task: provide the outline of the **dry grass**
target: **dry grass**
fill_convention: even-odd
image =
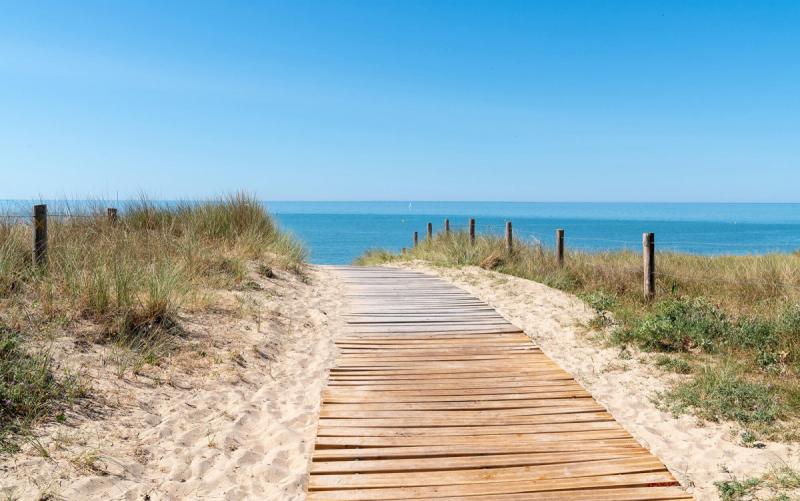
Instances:
[[[465,232],[456,232],[449,235],[439,234],[401,256],[382,251],[370,251],[359,259],[361,265],[420,259],[435,265],[454,267],[473,265],[540,282],[579,295],[599,313],[594,327],[607,328],[609,342],[621,345],[635,345],[644,350],[684,353],[691,366],[682,368],[686,382],[671,393],[663,395],[664,405],[676,411],[690,411],[710,419],[733,419],[770,437],[800,439],[785,422],[797,422],[800,411],[800,254],[775,254],[760,256],[727,256],[713,257],[673,253],[657,253],[657,300],[651,303],[643,297],[642,254],[628,251],[592,253],[568,252],[564,268],[557,267],[554,252],[540,245],[515,242],[513,253],[507,253],[501,237],[479,236],[472,246]],[[749,404],[769,400],[777,402],[765,411],[762,405]],[[704,405],[713,401],[713,408]]]
[[[169,349],[171,336],[180,332],[179,314],[183,311],[199,310],[208,304],[208,290],[245,287],[249,265],[283,268],[301,274],[306,254],[302,246],[277,228],[271,217],[257,200],[242,193],[213,201],[166,207],[144,200],[127,206],[114,224],[107,218],[104,207],[71,212],[69,217],[50,217],[48,222],[49,244],[49,264],[45,267],[33,266],[31,227],[17,219],[0,219],[0,343],[5,340],[8,349],[0,351],[0,419],[0,450],[9,448],[8,433],[18,433],[57,407],[47,404],[56,393],[69,394],[58,386],[64,377],[52,377],[52,365],[46,352],[32,347],[27,341],[46,338],[48,332],[74,329],[84,335],[92,333],[88,341],[115,344],[118,348],[138,353],[138,360],[120,357],[134,367],[157,361],[161,352]],[[45,402],[25,403],[24,385],[32,385],[42,390],[35,394]],[[11,369],[20,366],[19,361],[31,369],[25,374]]]

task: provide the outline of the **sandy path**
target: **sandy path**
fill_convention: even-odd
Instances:
[[[96,408],[102,413],[92,417],[83,413],[70,417],[65,425],[52,425],[40,433],[40,441],[51,457],[45,459],[32,448],[0,462],[0,491],[17,499],[115,499],[234,499],[285,500],[304,499],[306,476],[314,442],[321,390],[336,353],[332,338],[339,326],[338,282],[332,272],[321,267],[309,270],[310,286],[285,272],[273,280],[257,278],[264,289],[230,296],[232,308],[246,312],[233,319],[232,314],[192,316],[185,323],[192,336],[207,343],[152,377],[119,377],[97,359],[103,352],[84,354],[83,363],[101,367],[93,375],[93,394],[104,396],[104,403]]]
[[[555,361],[574,376],[636,439],[660,458],[684,486],[700,500],[719,500],[714,482],[735,478],[744,479],[762,474],[772,465],[788,464],[800,468],[800,452],[797,447],[768,441],[764,449],[746,448],[736,444],[735,430],[728,425],[709,423],[703,424],[688,415],[677,418],[660,411],[652,401],[654,394],[667,388],[671,377],[654,368],[651,363],[638,361],[645,355],[637,354],[627,361],[620,358],[618,349],[603,347],[592,341],[581,325],[593,317],[593,313],[583,302],[573,296],[538,283],[473,267],[463,269],[435,268],[416,262],[408,267],[437,275],[459,286],[485,301],[511,322],[521,328]]]

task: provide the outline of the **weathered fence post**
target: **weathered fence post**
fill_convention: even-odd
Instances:
[[[655,296],[655,254],[654,233],[643,233],[643,260],[644,282],[644,292],[646,300],[652,300]]]
[[[469,236],[470,244],[473,245],[475,244],[475,220],[476,219],[472,218],[469,221]]]
[[[48,242],[47,223],[47,207],[44,203],[40,205],[35,205],[33,213],[34,221],[34,233],[33,260],[36,265],[46,265],[47,261]]]
[[[513,249],[512,222],[507,220],[505,230],[505,243],[507,252],[511,253]]]
[[[444,231],[446,236],[449,236],[450,230],[450,224],[449,219],[445,219],[444,222]]]
[[[427,225],[427,240],[430,241],[432,240],[433,230],[432,224],[430,221]]]
[[[109,223],[114,224],[117,222],[117,209],[115,208],[108,208],[107,210],[107,214]]]
[[[556,229],[556,259],[558,267],[563,267],[564,263],[564,229]]]
[[[414,231],[413,236],[413,246],[416,247],[417,247],[418,243],[418,232],[416,231]]]

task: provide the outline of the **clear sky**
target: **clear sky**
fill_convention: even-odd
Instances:
[[[192,198],[245,188],[268,200],[698,201],[800,201],[800,2],[796,1],[461,1],[291,1],[279,2],[3,2],[0,11],[0,198],[107,196],[125,198],[144,191],[157,198]]]

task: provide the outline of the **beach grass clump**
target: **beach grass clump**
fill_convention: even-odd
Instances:
[[[50,355],[47,351],[24,348],[22,338],[19,334],[0,326],[0,453],[15,452],[18,448],[15,438],[18,434],[26,430],[41,417],[59,412],[69,402],[81,394],[83,390],[78,378],[68,373],[56,378],[54,364]]]
[[[769,424],[781,419],[800,420],[800,254],[782,254],[731,256],[704,256],[665,252],[657,252],[656,301],[648,300],[643,293],[642,254],[628,250],[599,252],[567,251],[563,267],[558,265],[554,251],[538,242],[513,241],[513,250],[509,252],[502,236],[478,235],[472,245],[467,232],[440,233],[402,254],[394,254],[384,250],[372,250],[357,260],[358,264],[378,264],[390,262],[422,260],[433,265],[450,267],[475,266],[532,280],[578,295],[595,311],[596,316],[589,326],[609,333],[607,340],[624,348],[629,345],[668,356],[654,359],[662,369],[686,375],[686,381],[676,382],[675,393],[668,396],[673,412],[692,412],[705,418]]]
[[[293,238],[281,231],[261,203],[251,196],[237,194],[215,200],[171,205],[158,204],[145,199],[129,204],[120,211],[116,220],[110,219],[101,205],[77,210],[62,208],[48,220],[48,262],[44,267],[33,264],[31,227],[17,218],[0,218],[0,324],[14,328],[15,336],[3,338],[10,348],[0,351],[0,362],[4,367],[20,363],[28,368],[6,380],[6,391],[15,394],[30,386],[54,390],[35,393],[36,402],[59,399],[58,382],[50,376],[49,357],[24,349],[26,341],[41,338],[51,332],[75,330],[97,342],[111,344],[118,353],[133,352],[138,357],[119,356],[122,365],[136,369],[147,363],[156,363],[171,347],[171,338],[180,333],[181,312],[196,311],[208,306],[210,290],[245,288],[250,268],[266,267],[301,272],[306,256],[304,247]],[[48,409],[42,403],[14,405],[15,429],[24,427]]]
[[[742,374],[742,370],[731,362],[720,367],[705,365],[698,370],[696,376],[686,383],[679,385],[662,395],[661,406],[677,414],[682,414],[688,410],[701,417],[710,421],[731,420],[744,425],[755,424],[771,424],[781,417],[781,408],[774,390],[767,384],[750,381]]]
[[[693,370],[691,363],[684,359],[675,356],[665,355],[661,355],[656,358],[655,365],[665,371],[680,374],[690,374]]]

